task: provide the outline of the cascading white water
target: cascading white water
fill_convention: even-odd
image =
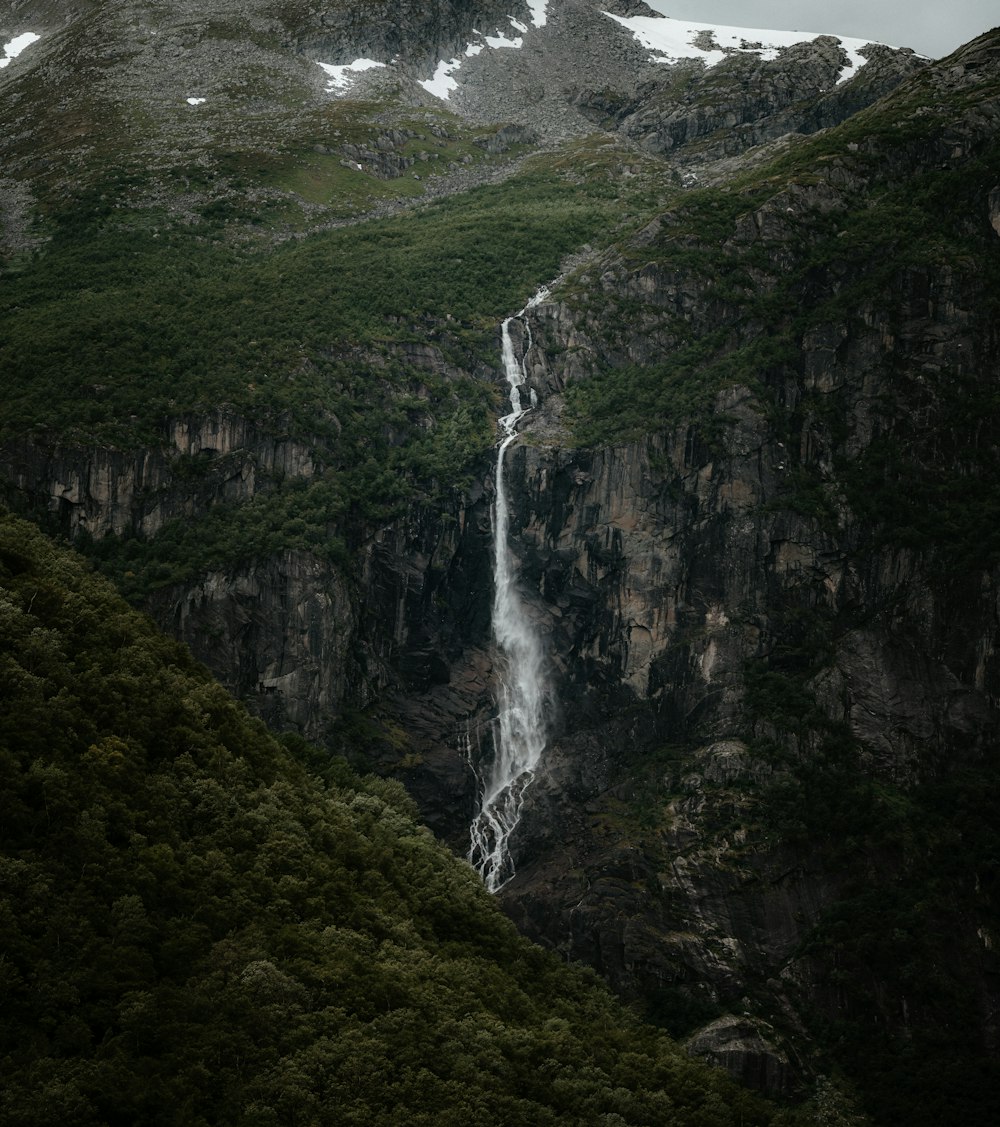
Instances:
[[[501,328],[503,366],[510,389],[511,412],[498,421],[503,433],[497,456],[493,528],[494,540],[494,592],[492,620],[498,681],[493,760],[476,771],[481,785],[480,810],[472,824],[469,858],[490,891],[496,891],[514,875],[508,847],[509,839],[519,820],[526,788],[532,780],[546,743],[546,689],[544,650],[517,589],[515,562],[508,543],[509,512],[504,471],[505,452],[516,437],[516,426],[523,415],[538,403],[532,389],[530,407],[522,406],[521,389],[525,382],[523,364],[515,355],[510,325],[544,297],[548,290],[542,290],[514,317],[506,319]]]

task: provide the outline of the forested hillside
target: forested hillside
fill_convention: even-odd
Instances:
[[[2,729],[0,929],[2,999],[0,1120],[11,1125],[185,1124],[470,1124],[762,1124],[776,1122],[773,1110],[686,1056],[663,1035],[630,1019],[597,982],[520,938],[465,863],[455,859],[415,822],[415,807],[398,784],[359,776],[297,739],[280,742],[238,708],[182,647],[166,639],[82,563],[22,522],[0,517]]]

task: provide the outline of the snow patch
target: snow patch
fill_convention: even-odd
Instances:
[[[200,105],[205,103],[206,99],[203,97],[188,97],[186,100],[188,105],[195,106]]]
[[[492,37],[474,29],[474,34],[479,36],[479,41],[470,42],[465,48],[461,56],[439,62],[432,77],[426,80],[419,80],[419,84],[431,94],[443,100],[448,100],[452,91],[458,89],[458,81],[452,76],[461,68],[464,58],[477,56],[487,47],[494,49],[517,49],[523,46],[523,34],[509,39],[499,28]],[[515,31],[528,32],[528,28],[510,15],[508,18]],[[544,21],[544,11],[542,17]]]
[[[14,38],[4,46],[4,57],[0,58],[0,69],[4,68],[27,47],[41,38],[37,33],[26,32]]]
[[[386,67],[385,63],[366,58],[360,58],[351,63],[343,65],[335,65],[321,62],[317,64],[330,76],[327,86],[327,92],[344,91],[350,89],[359,74],[370,69]]]
[[[547,14],[548,0],[526,0],[531,14],[532,22],[535,27],[544,27],[547,21]]]
[[[433,95],[441,99],[446,100],[450,97],[450,93],[459,87],[457,81],[452,77],[452,73],[460,68],[462,62],[461,58],[456,58],[449,61],[443,60],[439,62],[432,78],[427,80],[420,80],[420,85]]]
[[[781,49],[818,38],[825,33],[754,29],[685,21],[666,17],[623,17],[604,11],[605,15],[630,31],[638,41],[652,53],[650,61],[657,63],[674,63],[682,59],[700,59],[708,69],[723,61],[733,51],[756,54],[767,62],[777,58]],[[867,60],[860,51],[872,41],[836,36],[851,60],[842,69],[837,82],[849,80]]]
[[[488,46],[495,49],[504,48],[512,48],[517,49],[523,46],[523,38],[519,37],[512,39],[508,39],[498,31],[497,35],[493,36],[484,36],[485,41]]]
[[[861,68],[867,63],[867,59],[854,44],[857,42],[840,38],[840,43],[849,56],[850,62],[842,68],[837,84],[845,82],[854,77]]]

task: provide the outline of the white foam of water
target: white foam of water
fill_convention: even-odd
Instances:
[[[493,734],[493,760],[485,765],[473,763],[480,786],[480,809],[470,828],[469,861],[478,869],[489,891],[498,891],[514,874],[508,842],[520,819],[525,792],[532,781],[546,745],[548,690],[544,649],[518,588],[517,564],[509,544],[509,509],[504,462],[507,449],[516,438],[518,421],[539,402],[532,388],[529,407],[523,405],[521,392],[526,383],[523,365],[515,353],[510,325],[544,297],[548,290],[541,290],[517,316],[506,319],[501,327],[502,359],[509,390],[510,412],[498,421],[504,436],[497,454],[493,531],[494,537],[494,593],[492,623],[496,654],[497,684],[497,713]]]

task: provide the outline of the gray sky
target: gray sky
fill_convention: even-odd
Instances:
[[[656,10],[674,18],[758,28],[838,33],[848,37],[868,38],[899,47],[910,47],[925,55],[940,57],[987,30],[1000,25],[1000,6],[996,0],[647,0]]]

